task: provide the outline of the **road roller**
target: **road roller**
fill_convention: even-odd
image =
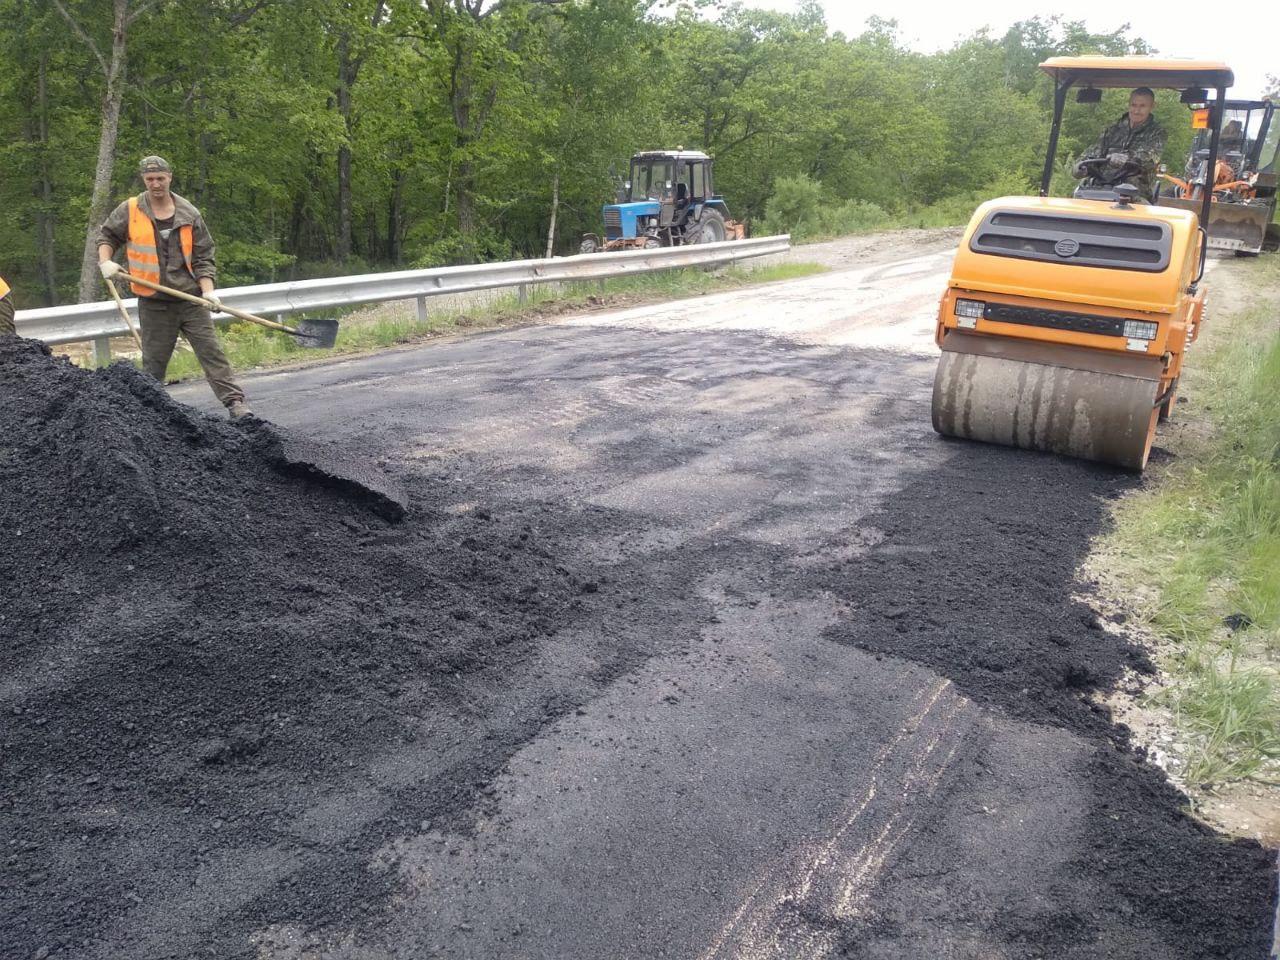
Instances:
[[[1185,352],[1201,328],[1206,292],[1204,282],[1209,196],[1200,211],[1156,206],[1131,183],[1100,189],[1086,183],[1067,199],[1048,196],[1067,93],[1075,87],[1078,103],[1098,103],[1103,89],[1146,87],[1178,91],[1176,98],[1190,110],[1220,110],[1234,75],[1224,63],[1172,59],[1083,56],[1052,58],[1039,65],[1054,81],[1054,113],[1038,197],[1002,197],[982,204],[973,215],[957,251],[948,285],[940,304],[935,337],[941,349],[932,398],[932,425],[940,434],[1099,461],[1139,472],[1145,468],[1159,421],[1172,414]],[[1211,120],[1210,170],[1219,148],[1220,117]]]

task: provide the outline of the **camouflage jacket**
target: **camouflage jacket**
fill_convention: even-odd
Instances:
[[[1150,197],[1155,186],[1156,173],[1168,134],[1152,115],[1138,128],[1130,128],[1127,112],[1119,120],[1104,131],[1098,142],[1083,155],[1082,159],[1105,157],[1113,153],[1125,153],[1142,168],[1139,172],[1130,167],[1118,168],[1108,165],[1095,167],[1092,177],[1095,181],[1109,185],[1128,183],[1138,187],[1144,197]]]

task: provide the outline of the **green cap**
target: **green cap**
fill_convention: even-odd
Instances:
[[[159,172],[172,173],[172,169],[168,162],[162,157],[155,155],[145,156],[140,162],[139,168],[140,174]]]

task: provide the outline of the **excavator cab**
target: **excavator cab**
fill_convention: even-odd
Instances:
[[[1040,65],[1054,82],[1054,113],[1039,193],[1037,197],[1005,197],[987,201],[976,210],[958,248],[947,288],[940,301],[935,337],[941,349],[932,398],[932,424],[939,434],[1067,455],[1140,471],[1146,467],[1158,421],[1172,412],[1185,350],[1199,332],[1205,297],[1203,275],[1207,248],[1201,224],[1208,221],[1208,196],[1197,210],[1148,205],[1128,183],[1098,191],[1094,197],[1051,198],[1048,193],[1068,91],[1147,87],[1177,90],[1183,103],[1211,111],[1209,161],[1216,162],[1221,137],[1220,109],[1234,74],[1223,63],[1138,57],[1053,57]]]
[[[1207,109],[1199,112],[1192,122],[1196,132],[1182,176],[1162,171],[1157,204],[1196,210],[1209,190],[1213,201],[1207,226],[1209,248],[1249,255],[1263,251],[1277,207],[1277,152],[1280,145],[1280,122],[1275,119],[1275,104],[1268,100],[1231,100],[1222,105],[1219,151],[1215,163],[1209,165],[1212,136]]]

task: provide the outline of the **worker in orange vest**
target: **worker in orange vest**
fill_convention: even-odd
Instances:
[[[124,248],[130,274],[209,300],[214,310],[222,309],[215,292],[215,246],[198,208],[171,191],[172,170],[167,161],[158,156],[146,156],[138,168],[146,189],[143,193],[118,205],[100,228],[98,249],[101,274],[109,280],[123,270],[113,259],[117,250]],[[138,297],[143,369],[162,383],[179,333],[190,343],[213,391],[234,419],[252,413],[220,344],[208,309],[137,284],[129,285]]]
[[[10,288],[3,278],[0,278],[0,335],[16,335],[15,316],[15,310]]]

